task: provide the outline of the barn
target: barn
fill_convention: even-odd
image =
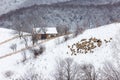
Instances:
[[[44,27],[40,28],[33,28],[34,32],[37,34],[37,38],[40,39],[47,39],[57,36],[58,33],[56,27]]]

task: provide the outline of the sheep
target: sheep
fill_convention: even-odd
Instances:
[[[112,38],[109,39],[112,40]]]
[[[112,38],[110,38],[109,42],[111,42]]]
[[[97,42],[97,39],[95,38],[92,39],[93,42]]]
[[[87,39],[82,39],[79,43],[79,41],[76,43],[75,43],[71,46],[68,45],[68,49],[69,47],[72,53],[70,54],[72,55],[74,55],[72,54],[77,55],[76,53],[85,53],[85,54],[89,52],[92,53],[93,53],[92,49],[96,48],[98,46],[99,48],[102,44],[102,41],[99,39],[94,38],[96,37],[92,38],[92,36],[87,42]],[[95,43],[96,43],[96,44],[95,45]]]
[[[82,39],[81,42],[84,41],[88,40],[86,39]]]
[[[102,44],[102,41],[99,39],[98,38],[97,43],[97,44],[99,48]]]
[[[85,54],[89,52],[85,50]]]
[[[90,51],[90,53],[93,53],[95,51]]]
[[[104,38],[105,43],[106,43],[110,42],[108,41],[105,39]]]
[[[93,38],[92,36],[89,40],[90,43],[93,39]]]
[[[70,48],[69,44],[68,47],[69,48]]]

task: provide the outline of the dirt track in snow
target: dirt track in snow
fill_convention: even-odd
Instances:
[[[3,56],[0,56],[0,59],[2,59],[13,55],[19,53],[23,51],[28,50],[41,44],[51,40],[59,37],[63,36],[65,35],[59,35],[59,36],[48,39],[45,40],[40,42],[39,43],[35,45],[31,45],[27,47],[21,49],[14,52],[9,53]],[[0,44],[1,45],[14,39],[18,37],[17,35],[16,37],[14,37],[5,41]],[[65,34],[67,35],[71,34],[70,32],[69,34]]]

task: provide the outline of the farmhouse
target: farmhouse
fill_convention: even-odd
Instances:
[[[43,27],[41,28],[33,28],[33,31],[37,34],[37,38],[40,39],[48,39],[52,37],[55,37],[58,33],[56,27]]]

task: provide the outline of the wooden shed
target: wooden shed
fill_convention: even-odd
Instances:
[[[43,28],[33,28],[34,32],[37,34],[37,38],[40,39],[50,39],[48,38],[55,37],[58,33],[56,27],[43,27],[45,28],[41,27]]]

